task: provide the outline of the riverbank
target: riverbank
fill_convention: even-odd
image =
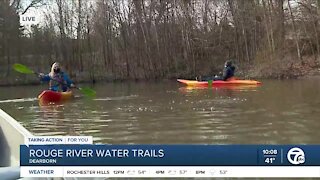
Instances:
[[[276,60],[262,63],[261,62],[255,63],[259,65],[246,65],[238,66],[236,76],[243,79],[309,79],[313,78],[320,79],[320,61],[313,58],[305,58],[301,61],[294,60],[294,58],[287,57],[289,58]],[[111,82],[136,81],[154,81],[154,79],[126,79],[126,78],[109,75],[105,75],[99,72],[100,75],[94,75],[94,77],[88,73],[83,72],[81,73],[72,73],[71,78],[77,83],[88,83]],[[0,78],[0,86],[7,86],[30,85],[37,85],[42,84],[37,77],[33,75],[28,75],[22,74],[15,72],[13,72],[8,75],[2,75]],[[194,79],[193,75],[179,75],[179,73],[175,73],[162,78],[156,79],[167,80],[174,80],[180,78]]]
[[[287,58],[280,59],[267,62],[263,63],[259,63],[259,65],[256,65],[248,70],[248,77],[252,78],[263,79],[292,79],[311,78],[315,78],[320,77],[320,60],[313,57],[305,57],[300,61],[296,60],[296,59],[291,57],[287,57]]]

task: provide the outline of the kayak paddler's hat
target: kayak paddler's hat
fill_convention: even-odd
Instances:
[[[61,68],[59,63],[57,62],[56,62],[52,64],[50,74],[49,72],[50,77],[54,77],[54,75],[61,72]]]
[[[60,73],[61,69],[60,64],[57,62],[56,62],[52,64],[51,72],[58,73]]]
[[[225,67],[229,67],[232,66],[233,62],[232,64],[232,60],[227,60],[225,63]]]

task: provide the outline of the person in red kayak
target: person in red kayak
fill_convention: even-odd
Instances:
[[[39,74],[40,80],[45,82],[49,82],[49,89],[53,91],[60,91],[64,92],[68,91],[70,87],[75,87],[72,80],[70,79],[68,75],[61,70],[61,67],[59,63],[57,62],[56,62],[52,65],[50,73],[46,74],[46,75],[42,73]]]
[[[234,77],[235,69],[236,69],[231,60],[227,60],[225,63],[223,72],[222,76],[218,76],[216,75],[212,77],[206,77],[198,79],[197,80],[203,81],[207,81],[214,80],[212,81],[221,80],[225,81],[228,80],[230,78]]]

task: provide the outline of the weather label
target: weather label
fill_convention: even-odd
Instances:
[[[283,162],[283,150],[281,148],[269,147],[265,147],[267,148],[262,148],[258,150],[258,156],[259,164],[262,165],[281,165]]]

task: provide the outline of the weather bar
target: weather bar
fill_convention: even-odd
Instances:
[[[118,167],[104,166],[106,167],[98,166],[86,166],[84,167],[74,166],[44,167],[32,166],[27,167],[21,167],[21,177],[302,177],[320,177],[320,166],[301,166],[297,167],[261,166],[257,167],[253,166],[188,166],[139,166],[128,166]]]

